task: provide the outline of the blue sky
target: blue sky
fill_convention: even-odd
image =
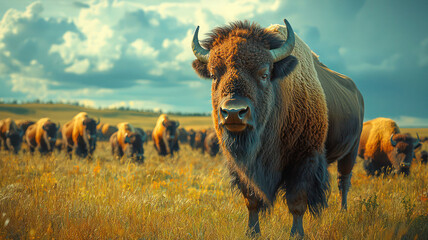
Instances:
[[[75,101],[94,107],[128,106],[133,108],[160,109],[164,111],[211,112],[210,82],[198,78],[191,67],[194,57],[189,46],[195,26],[200,25],[200,39],[214,27],[224,25],[232,21],[248,19],[266,27],[272,24],[282,23],[282,19],[287,18],[298,35],[320,56],[320,60],[332,69],[348,76],[354,80],[364,96],[366,121],[380,116],[392,118],[402,126],[428,126],[428,5],[428,1],[366,0],[345,1],[341,0],[320,1],[316,0],[271,0],[211,1],[181,0],[159,1],[151,0],[101,1],[42,0],[38,1],[17,0],[0,2],[0,99],[29,100],[33,99]]]

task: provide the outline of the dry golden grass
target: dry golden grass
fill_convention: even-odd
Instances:
[[[107,143],[100,143],[93,160],[67,159],[63,153],[58,153],[48,157],[42,157],[37,154],[33,157],[24,153],[15,156],[3,151],[0,154],[0,239],[206,239],[246,239],[245,232],[247,221],[247,211],[241,194],[231,191],[229,184],[229,177],[220,156],[213,158],[190,149],[187,145],[183,145],[178,155],[172,158],[157,156],[151,143],[145,146],[145,164],[138,164],[124,160],[114,160],[110,155],[110,149]],[[428,166],[413,163],[409,177],[391,176],[383,178],[367,177],[362,168],[362,163],[358,162],[354,170],[349,198],[349,209],[346,213],[340,210],[340,199],[337,187],[335,165],[330,166],[332,190],[329,199],[329,206],[322,214],[319,219],[305,214],[304,225],[307,239],[398,239],[402,237],[406,239],[425,239],[428,234]],[[261,239],[283,239],[289,236],[292,218],[284,202],[278,201],[272,210],[261,217]]]

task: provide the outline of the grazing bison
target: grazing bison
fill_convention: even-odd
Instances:
[[[5,150],[7,150],[11,151],[16,154],[18,153],[21,147],[23,136],[23,131],[16,124],[14,120],[10,118],[6,118],[6,119],[0,121],[0,149],[2,144],[3,145]]]
[[[308,207],[311,214],[318,214],[327,204],[327,193],[329,189],[329,177],[326,164],[338,161],[338,184],[342,199],[342,208],[347,209],[347,193],[350,186],[351,172],[355,162],[363,119],[363,98],[352,80],[327,68],[301,39],[295,35],[289,23],[285,20],[286,26],[274,25],[265,29],[254,23],[238,21],[227,26],[214,29],[209,38],[203,42],[204,48],[198,42],[198,27],[193,37],[192,49],[197,58],[192,65],[198,75],[212,80],[211,96],[213,109],[212,113],[214,125],[233,180],[244,196],[249,213],[248,234],[252,235],[260,232],[258,216],[260,211],[272,206],[279,190],[284,189],[288,207],[293,216],[291,235],[297,234],[303,235],[303,215]]]
[[[55,146],[58,128],[60,127],[59,123],[58,126],[54,123],[48,118],[42,118],[28,128],[25,135],[26,142],[32,154],[36,148],[37,148],[41,154],[44,154],[52,152]]]
[[[159,155],[164,156],[168,154],[174,155],[173,153],[178,151],[179,147],[177,129],[179,125],[178,121],[169,120],[166,114],[161,114],[157,121],[156,125],[152,133],[152,138],[154,142],[154,146],[157,151]]]
[[[219,151],[220,145],[219,147],[219,142],[215,131],[209,131],[206,136],[204,143],[204,148],[207,153],[211,156],[213,157],[216,156]]]
[[[425,150],[423,150],[417,153],[415,153],[415,159],[419,162],[423,164],[427,164],[428,162],[428,152]]]
[[[204,129],[200,129],[202,130],[197,130],[195,134],[194,149],[200,149],[203,154],[204,152],[204,144],[207,133],[208,132]]]
[[[188,133],[185,128],[179,128],[178,131],[178,141],[182,144],[187,143],[188,141]]]
[[[66,123],[62,128],[62,133],[64,145],[71,159],[71,153],[74,149],[75,154],[83,158],[88,157],[88,153],[91,156],[96,147],[96,139],[97,141],[96,132],[96,127],[100,121],[96,122],[94,119],[90,118],[86,112],[81,112],[75,116],[72,120]]]
[[[25,133],[29,126],[33,125],[34,123],[35,125],[35,122],[30,120],[17,120],[16,123],[17,127],[21,129],[22,130],[22,134],[25,135]]]
[[[97,125],[97,140],[106,141],[108,141],[113,133],[114,133],[119,130],[118,129],[116,126],[113,126],[109,124],[103,123],[101,123]]]
[[[114,156],[123,157],[124,155],[128,157],[134,158],[138,161],[143,161],[144,157],[143,140],[141,134],[136,131],[132,125],[127,122],[123,122],[118,124],[118,131],[113,134],[110,138],[110,142],[112,149],[112,153]]]
[[[192,149],[193,151],[195,148],[195,138],[196,132],[192,129],[190,129],[188,133],[188,142]]]
[[[358,156],[364,159],[364,167],[368,175],[378,175],[387,173],[392,170],[408,175],[414,152],[414,148],[418,146],[418,141],[415,143],[413,138],[408,134],[401,134],[398,125],[393,120],[386,118],[377,118],[364,123],[358,150]]]

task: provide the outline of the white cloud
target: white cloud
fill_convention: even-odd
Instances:
[[[391,56],[388,56],[390,57],[384,59],[380,62],[376,64],[367,62],[363,62],[359,63],[349,64],[348,68],[350,71],[359,72],[368,72],[375,71],[384,72],[388,72],[396,70],[397,65],[400,59],[400,54],[395,54]],[[343,51],[342,49],[342,53],[343,55]]]
[[[19,74],[12,74],[10,75],[12,86],[12,91],[15,92],[25,93],[26,94],[28,98],[37,98],[42,99],[48,97],[48,91],[49,85],[52,85],[49,80],[41,78],[33,77],[29,77]]]
[[[78,101],[79,104],[84,106],[87,107],[95,108],[96,106],[95,101],[88,99],[82,99]]]
[[[87,59],[83,59],[85,60],[75,60],[74,64],[69,67],[65,69],[65,72],[73,73],[78,74],[83,74],[87,72],[89,68],[90,64],[89,60]]]
[[[113,61],[120,59],[122,53],[122,49],[126,44],[126,40],[120,35],[115,33],[112,28],[117,22],[117,18],[123,15],[125,10],[108,1],[99,1],[98,3],[94,2],[90,8],[83,8],[78,17],[74,22],[85,38],[79,37],[78,33],[72,32],[66,32],[63,37],[64,42],[61,44],[56,44],[51,47],[50,53],[59,53],[66,65],[77,61],[77,58],[86,58],[94,66],[93,70],[101,72],[109,70],[114,67]]]
[[[128,54],[134,54],[139,57],[157,58],[159,52],[152,47],[150,46],[151,45],[142,39],[140,38],[131,43],[128,49]]]
[[[397,122],[397,124],[401,127],[428,127],[428,118],[421,118],[410,116],[401,116],[393,118],[392,119]]]

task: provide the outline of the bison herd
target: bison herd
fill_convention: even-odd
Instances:
[[[86,112],[80,112],[69,121],[62,126],[48,118],[42,118],[36,122],[27,120],[15,120],[8,118],[0,121],[0,146],[6,150],[17,154],[20,150],[22,145],[26,146],[25,150],[34,153],[36,149],[42,155],[50,153],[56,150],[60,151],[64,150],[71,159],[73,155],[83,158],[91,157],[96,149],[97,141],[109,141],[111,148],[112,155],[117,158],[125,157],[133,159],[139,162],[144,162],[144,145],[152,138],[155,149],[160,156],[172,155],[179,150],[179,144],[189,144],[193,150],[199,150],[203,153],[205,152],[214,157],[219,151],[219,144],[213,129],[189,130],[179,127],[179,121],[170,120],[165,113],[160,116],[154,129],[145,131],[141,128],[135,127],[127,122],[120,123],[115,126],[90,117]]]

